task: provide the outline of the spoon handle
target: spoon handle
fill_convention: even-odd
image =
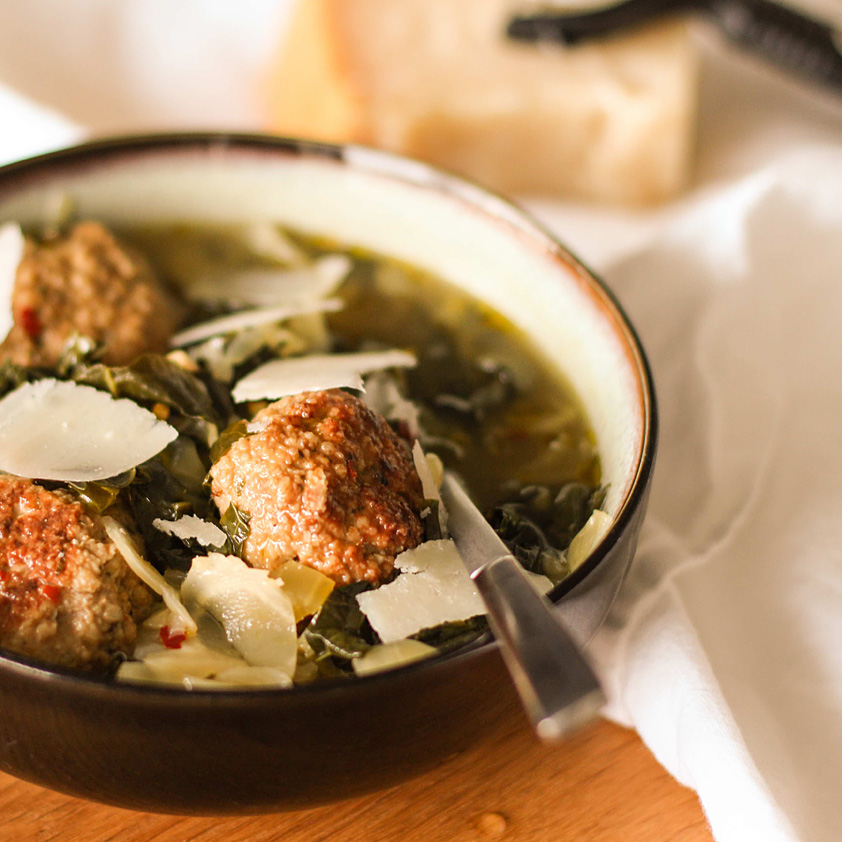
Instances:
[[[604,697],[596,676],[548,601],[536,591],[513,556],[506,555],[483,565],[471,575],[486,604],[490,626],[501,647],[502,655],[527,712],[540,738],[552,741],[595,717],[604,702]]]

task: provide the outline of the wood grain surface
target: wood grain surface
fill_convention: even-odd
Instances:
[[[5,842],[150,842],[271,842],[490,842],[713,842],[694,792],[680,787],[657,763],[634,733],[602,721],[557,746],[538,745],[518,710],[513,710],[487,742],[457,756],[427,775],[387,791],[324,807],[291,813],[232,818],[185,817],[133,812],[71,798],[0,774],[0,841]]]

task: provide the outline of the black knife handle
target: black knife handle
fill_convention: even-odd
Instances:
[[[486,605],[490,627],[499,643],[504,660],[538,735],[545,740],[556,739],[593,718],[604,702],[604,697],[594,673],[549,602],[535,590],[517,561],[511,556],[504,556],[480,567],[472,577]]]
[[[513,17],[508,24],[506,34],[510,39],[525,41],[552,41],[570,45],[634,27],[646,21],[666,15],[699,8],[706,0],[626,0],[620,3],[581,12],[562,12],[554,11]]]
[[[831,87],[836,93],[842,93],[842,33],[835,27],[772,0],[626,0],[620,3],[586,12],[555,12],[515,17],[508,23],[507,36],[515,40],[532,41],[553,41],[570,45],[628,29],[654,19],[677,13],[698,12],[714,22],[731,42],[809,80]]]
[[[707,10],[730,41],[806,78],[842,89],[842,34],[832,26],[770,0],[708,0]]]

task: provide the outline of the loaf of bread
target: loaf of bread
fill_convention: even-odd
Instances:
[[[406,154],[461,173],[491,188],[508,193],[557,195],[622,204],[649,204],[674,196],[687,182],[693,144],[698,65],[685,25],[674,20],[605,41],[572,47],[511,43],[504,36],[507,19],[531,4],[509,0],[298,0],[269,83],[269,125],[275,132],[329,141],[362,143]]]

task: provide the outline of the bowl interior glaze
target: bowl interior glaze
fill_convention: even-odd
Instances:
[[[203,134],[105,140],[0,168],[0,222],[40,223],[63,194],[72,197],[80,217],[116,224],[271,221],[398,258],[432,272],[489,304],[523,330],[578,391],[597,438],[613,523],[592,556],[552,593],[575,637],[585,643],[601,623],[633,553],[655,455],[656,417],[651,378],[639,340],[611,295],[578,260],[515,206],[473,185],[413,161],[358,147],[340,147],[258,136]],[[0,659],[0,742],[16,741],[0,751],[0,768],[67,792],[126,806],[178,812],[240,812],[297,807],[332,800],[392,783],[432,766],[448,753],[479,739],[493,724],[496,701],[511,699],[511,692],[494,642],[346,685],[259,692],[185,692],[163,688],[119,686],[43,668],[15,656]],[[354,728],[373,709],[386,710],[375,729]],[[335,758],[325,773],[324,757]]]

